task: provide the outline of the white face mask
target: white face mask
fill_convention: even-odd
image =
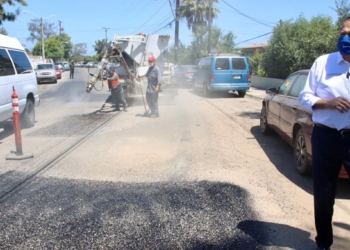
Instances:
[[[156,64],[153,62],[149,62],[149,66],[152,67]]]

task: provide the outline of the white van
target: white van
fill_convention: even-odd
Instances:
[[[35,115],[34,106],[38,106],[40,101],[38,93],[38,87],[35,72],[29,59],[22,45],[16,38],[0,35],[0,122],[2,122],[12,118],[12,101],[11,97],[13,92],[13,85],[18,95],[19,107],[21,115],[21,122],[23,127],[30,127],[34,126],[35,120]]]

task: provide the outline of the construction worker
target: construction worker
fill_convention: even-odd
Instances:
[[[70,66],[69,64],[70,72],[70,79],[73,79],[74,77],[74,70],[75,64],[74,66],[74,61],[71,61]]]
[[[109,70],[109,78],[107,78],[108,84],[111,88],[111,93],[116,105],[115,111],[120,111],[119,105],[122,103],[124,108],[125,113],[127,111],[127,107],[128,105],[125,99],[124,94],[123,87],[121,83],[120,82],[118,74],[116,73],[116,69],[113,67],[112,66]]]
[[[139,78],[143,77],[147,77],[148,79],[148,84],[146,94],[146,99],[151,112],[149,116],[151,118],[155,118],[159,117],[158,104],[158,94],[161,90],[161,72],[159,68],[156,64],[156,62],[155,57],[151,56],[148,60],[149,64],[149,68],[146,74],[144,75],[139,75]]]

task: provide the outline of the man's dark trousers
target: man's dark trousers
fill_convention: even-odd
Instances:
[[[70,69],[70,78],[74,78],[74,69]]]
[[[335,198],[337,181],[340,170],[343,163],[348,173],[350,173],[350,137],[345,137],[341,136],[340,132],[318,127],[315,124],[312,135],[312,148],[314,192],[314,202],[315,218],[316,232],[317,230],[316,242],[319,247],[328,248],[332,245],[333,241],[332,221],[334,201]]]
[[[146,99],[149,107],[151,111],[151,115],[159,115],[158,106],[158,93],[152,93],[146,92]]]
[[[127,105],[124,95],[124,91],[121,83],[117,87],[111,90],[111,93],[116,105],[116,109],[119,109],[119,105],[120,103],[124,105],[123,106],[125,109]]]

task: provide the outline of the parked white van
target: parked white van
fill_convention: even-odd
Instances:
[[[35,72],[29,59],[22,45],[16,38],[0,35],[0,122],[2,122],[12,118],[12,101],[11,97],[13,92],[13,85],[18,95],[19,107],[21,115],[21,124],[25,127],[30,127],[34,126],[35,120],[35,115],[34,106],[39,105],[38,87]]]

